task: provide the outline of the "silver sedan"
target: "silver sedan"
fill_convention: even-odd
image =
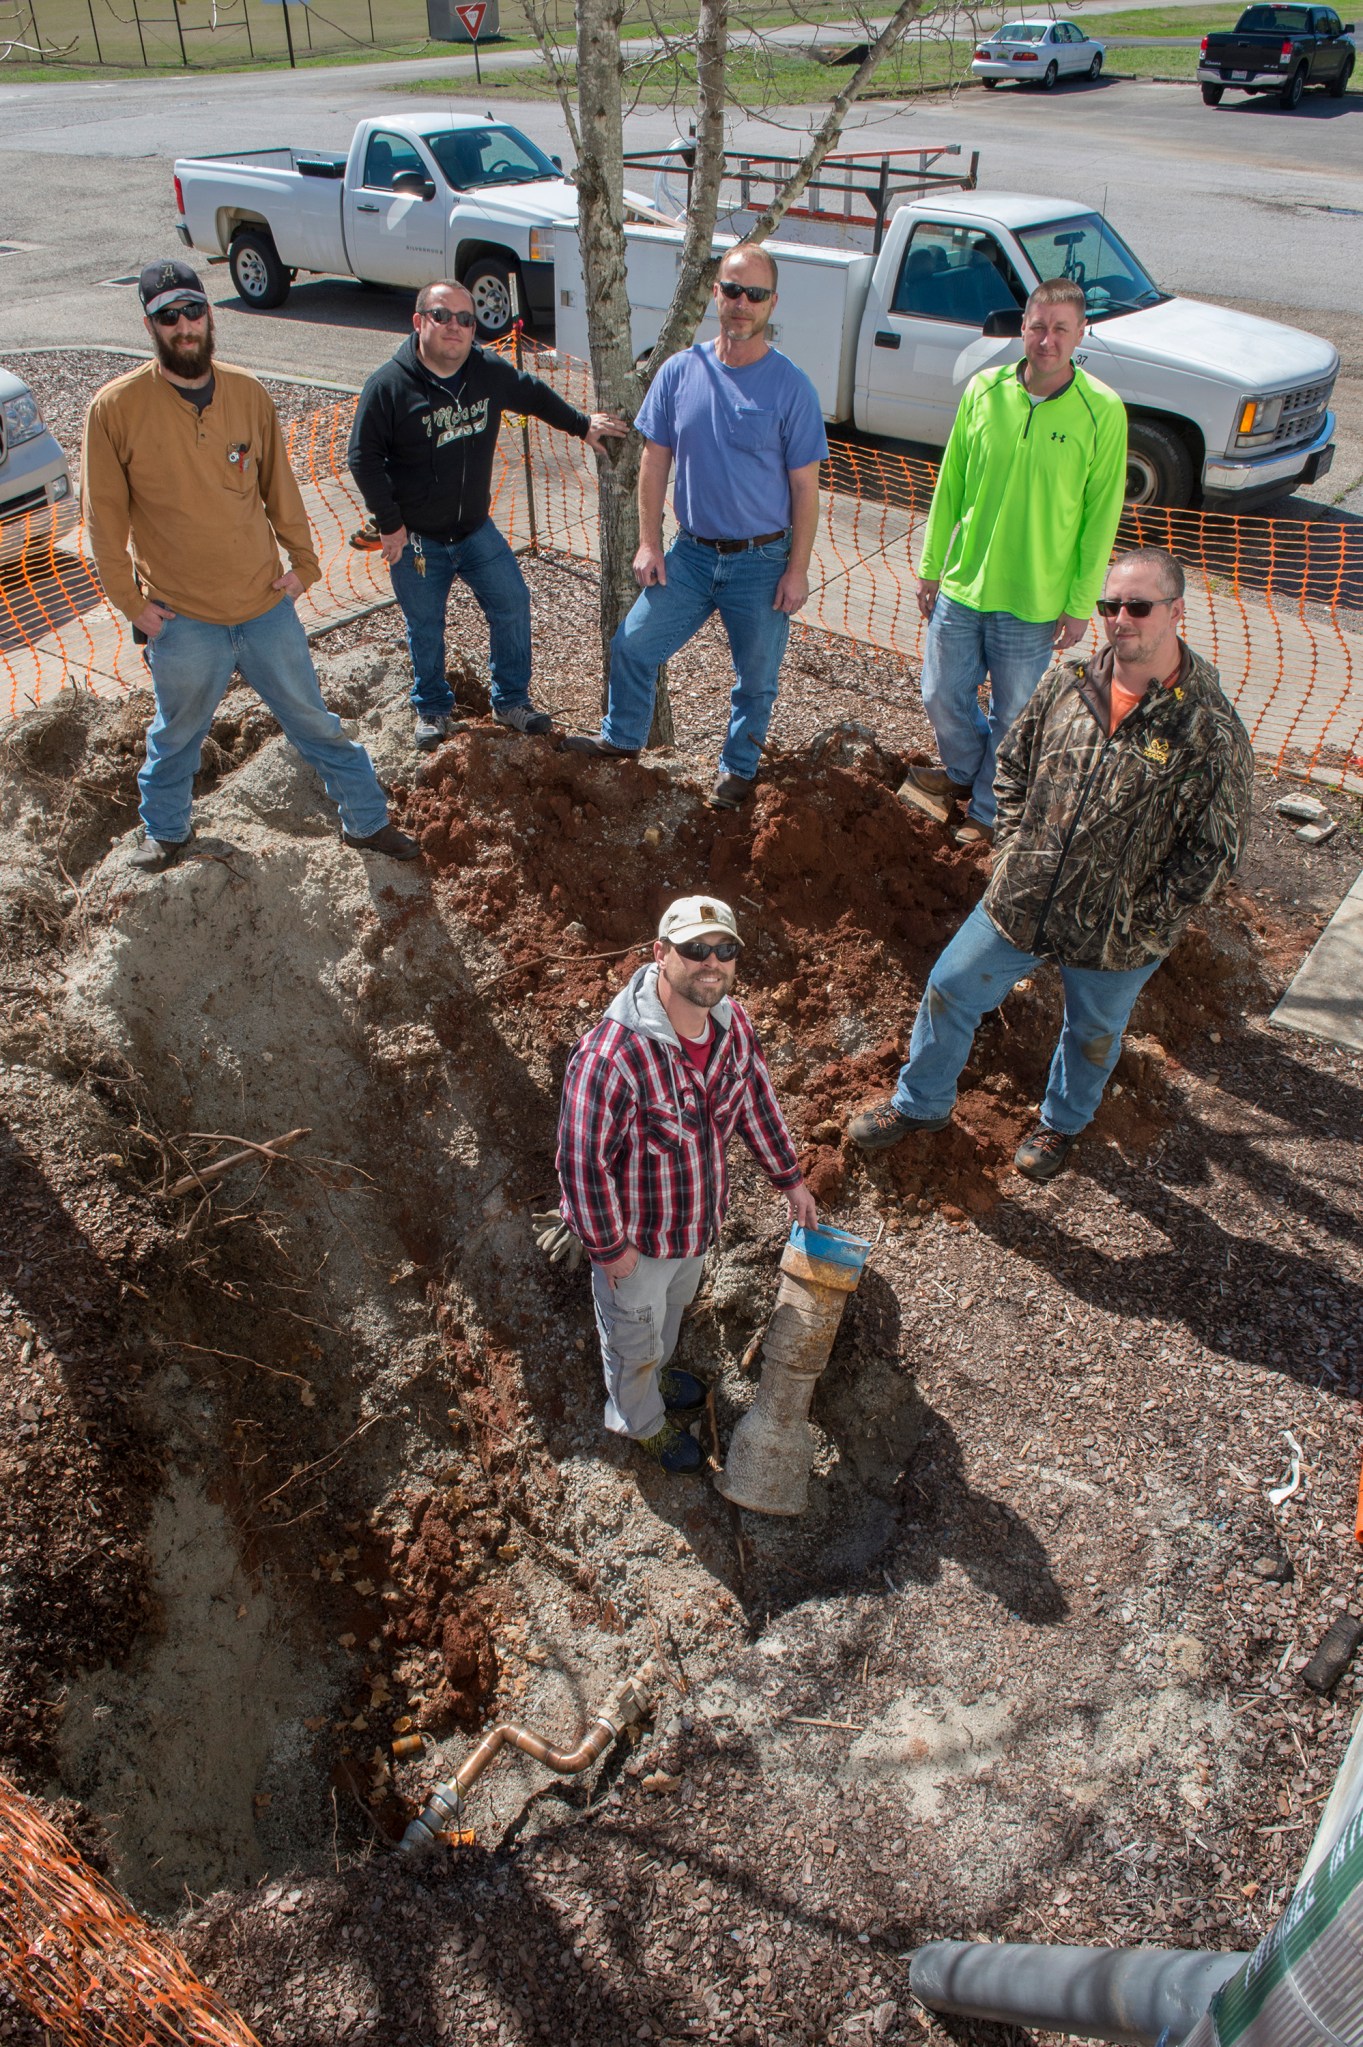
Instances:
[[[1087,36],[1077,24],[1067,21],[1036,20],[1007,23],[977,45],[971,70],[991,90],[1002,78],[1033,83],[1049,90],[1064,76],[1083,76],[1096,81],[1101,74],[1105,53],[1104,46]]]

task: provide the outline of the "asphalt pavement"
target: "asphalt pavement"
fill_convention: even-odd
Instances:
[[[954,143],[980,151],[981,188],[1035,191],[1102,208],[1164,288],[1240,305],[1329,335],[1345,358],[1338,403],[1341,430],[1334,471],[1310,495],[1363,511],[1363,325],[1356,282],[1363,273],[1363,96],[1334,100],[1312,93],[1291,116],[1264,99],[1205,108],[1193,86],[1103,80],[1069,85],[1053,93],[967,91],[906,102],[867,102],[854,109],[842,146],[877,149]],[[344,149],[360,116],[442,104],[439,77],[468,68],[468,58],[426,63],[0,88],[0,352],[43,344],[146,346],[133,289],[117,282],[153,256],[178,250],[170,168],[175,156],[275,145]],[[349,281],[300,279],[283,308],[268,315],[244,311],[223,268],[209,273],[224,356],[246,364],[354,386],[391,350],[409,322],[404,296],[366,290]],[[795,154],[819,110],[801,108],[732,123],[729,145]],[[570,161],[568,138],[556,105],[498,100],[497,112]],[[672,110],[643,109],[628,121],[627,147],[664,147],[678,130]]]

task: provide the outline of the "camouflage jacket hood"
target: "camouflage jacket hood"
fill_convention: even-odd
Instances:
[[[1076,966],[1122,972],[1167,955],[1193,911],[1230,875],[1238,861],[1250,817],[1254,759],[1248,735],[1221,689],[1217,670],[1185,645],[1181,673],[1170,687],[1152,686],[1109,737],[1105,716],[1111,653],[1066,656],[1052,664],[998,751],[996,785],[998,808],[993,871],[983,904],[995,927],[1016,946]]]

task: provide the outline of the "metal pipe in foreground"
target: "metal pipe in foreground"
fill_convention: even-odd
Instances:
[[[433,1788],[421,1814],[409,1823],[398,1851],[414,1858],[428,1852],[443,1834],[460,1830],[463,1798],[504,1746],[514,1747],[559,1774],[580,1774],[599,1758],[628,1726],[649,1714],[662,1675],[658,1664],[649,1660],[615,1689],[572,1750],[559,1750],[542,1737],[512,1723],[501,1723],[488,1732],[451,1779]]]
[[[911,1991],[929,2008],[962,2016],[1055,2030],[1132,2047],[1153,2047],[1168,2029],[1172,2043],[1184,2040],[1217,1992],[1246,1963],[1246,1955],[1154,1949],[1116,1949],[936,1941],[917,1950],[910,1966]]]

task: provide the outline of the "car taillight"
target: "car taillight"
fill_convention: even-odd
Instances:
[[[1208,49],[1208,37],[1204,35],[1205,36],[1201,39],[1200,52],[1205,59]]]
[[[1292,57],[1294,46],[1290,39],[1284,38],[1281,45],[1280,54],[1280,61],[1286,61]]]
[[[186,211],[180,179],[177,175],[173,175],[173,181],[174,193],[177,210],[182,216]]]
[[[1039,61],[1037,53],[1033,51],[1014,51],[1013,56],[1013,62],[1032,62]]]
[[[976,60],[988,61],[991,53],[982,47],[978,47],[974,53]]]

